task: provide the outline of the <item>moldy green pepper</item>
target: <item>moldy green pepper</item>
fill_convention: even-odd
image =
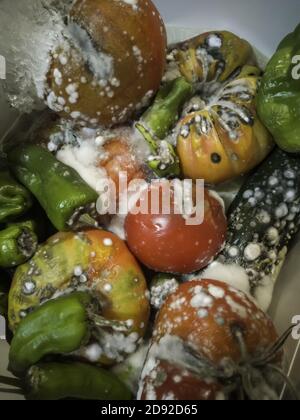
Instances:
[[[50,300],[27,315],[19,325],[11,343],[9,358],[9,368],[14,374],[19,375],[38,362],[44,357],[50,355],[68,354],[73,353],[88,344],[90,338],[94,332],[96,333],[98,327],[108,327],[119,331],[123,331],[127,329],[125,323],[116,321],[110,322],[99,316],[95,312],[96,305],[92,301],[92,297],[88,293],[80,292],[76,292],[69,295]]]
[[[300,51],[300,24],[294,32],[288,35],[280,44],[275,54],[268,64],[259,90],[257,103],[259,116],[263,122],[272,134],[279,147],[288,152],[300,153],[300,80],[296,71],[296,64],[299,63]]]
[[[11,165],[12,170],[20,182],[28,188],[37,199],[46,212],[53,225],[60,231],[68,230],[77,223],[81,215],[86,214],[96,213],[96,201],[98,197],[95,191],[88,186],[78,174],[75,170],[58,161],[50,152],[41,147],[33,145],[22,145],[11,150],[8,154],[8,159]]]
[[[25,188],[15,181],[7,169],[0,169],[0,223],[5,223],[14,219],[21,216],[29,210],[32,205],[31,195]]]
[[[142,117],[141,124],[151,131],[151,133],[160,139],[164,139],[179,119],[180,113],[186,101],[190,99],[193,90],[191,84],[186,81],[183,77],[181,77],[167,83],[161,88],[156,97],[152,106],[146,111]]]
[[[5,268],[12,268],[22,264],[29,260],[33,256],[36,251],[38,246],[37,227],[33,220],[29,220],[23,222],[15,223],[7,226],[4,230],[0,231],[0,267]]]
[[[174,129],[184,105],[190,98],[193,92],[192,85],[186,81],[183,77],[181,77],[165,84],[158,93],[152,106],[145,112],[140,121],[136,125],[137,130],[140,132],[149,145],[152,155],[148,161],[148,165],[153,172],[159,177],[178,177],[180,174],[180,168],[179,159],[172,144],[165,140],[168,135]]]
[[[155,140],[152,136],[150,132],[143,125],[138,123],[136,127],[140,132],[149,145],[152,155],[148,159],[147,163],[150,169],[160,178],[165,178],[178,177],[181,171],[180,168],[180,163],[174,147],[166,140]]]
[[[112,373],[101,368],[81,363],[43,363],[30,368],[23,380],[11,378],[6,378],[0,377],[0,381],[4,384],[20,387],[28,400],[59,400],[73,398],[71,399],[90,400],[131,400],[131,393],[123,383]],[[10,389],[10,393],[20,393]]]

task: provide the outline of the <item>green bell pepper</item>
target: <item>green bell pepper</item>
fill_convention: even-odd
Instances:
[[[35,222],[31,220],[12,224],[0,232],[0,267],[5,268],[12,268],[22,264],[29,260],[33,256],[37,249],[38,245],[38,238],[36,232]]]
[[[21,216],[29,210],[32,205],[31,195],[25,188],[15,181],[7,169],[0,169],[0,223],[5,223],[14,219]]]
[[[300,153],[300,72],[296,71],[296,63],[300,61],[300,24],[294,32],[288,35],[280,44],[276,52],[268,64],[258,93],[257,103],[259,116],[263,122],[272,134],[279,147],[288,152]]]
[[[48,151],[41,147],[33,145],[23,145],[15,148],[8,153],[8,159],[14,173],[20,182],[28,188],[37,199],[44,209],[53,225],[60,231],[68,230],[75,225],[83,214],[96,214],[96,202],[98,197],[96,192],[86,184],[76,171],[60,162]]]
[[[192,85],[186,81],[183,77],[167,83],[161,88],[156,97],[152,106],[146,111],[142,117],[140,124],[144,125],[146,129],[150,130],[151,134],[160,139],[164,139],[178,120],[180,115],[180,112],[185,102],[191,97],[193,90]]]

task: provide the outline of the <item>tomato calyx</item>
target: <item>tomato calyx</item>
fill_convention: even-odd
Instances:
[[[248,354],[244,338],[242,329],[234,325],[232,329],[232,333],[238,344],[241,352],[241,362],[236,362],[230,358],[224,358],[218,366],[201,354],[189,344],[178,337],[168,337],[170,349],[176,347],[181,350],[176,352],[176,356],[170,360],[170,354],[163,352],[159,352],[159,360],[175,364],[178,368],[186,370],[201,380],[204,378],[210,378],[222,384],[222,391],[226,399],[249,400],[256,400],[261,399],[262,394],[266,400],[279,400],[277,386],[284,385],[296,401],[300,399],[297,391],[286,374],[281,369],[278,365],[283,348],[292,331],[295,326],[290,327],[272,346],[263,351],[260,355],[253,357]],[[275,384],[271,384],[270,378],[276,381]]]

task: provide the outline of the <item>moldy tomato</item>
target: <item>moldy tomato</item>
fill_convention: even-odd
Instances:
[[[148,214],[135,214],[129,213],[125,222],[125,230],[128,244],[131,250],[134,254],[143,264],[156,271],[161,272],[187,274],[200,270],[209,264],[209,263],[221,250],[225,240],[227,225],[223,207],[216,195],[207,190],[204,193],[204,220],[202,224],[196,225],[188,225],[182,214],[175,214],[173,203],[175,197],[171,193],[171,214],[164,214],[161,208],[158,214],[151,214],[151,196],[155,186],[152,185],[144,194],[148,194]],[[160,193],[161,203],[163,194],[161,189]],[[147,197],[142,196],[141,200]]]

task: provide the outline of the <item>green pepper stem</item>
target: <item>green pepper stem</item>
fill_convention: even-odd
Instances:
[[[192,85],[187,82],[183,77],[177,79],[168,83],[162,87],[156,97],[152,106],[146,111],[142,117],[141,123],[151,130],[152,134],[160,139],[164,139],[179,118],[179,115],[184,104],[190,97],[193,91]]]
[[[86,227],[98,228],[99,226],[98,222],[90,215],[87,213],[83,214],[79,217],[77,224],[81,226]]]

